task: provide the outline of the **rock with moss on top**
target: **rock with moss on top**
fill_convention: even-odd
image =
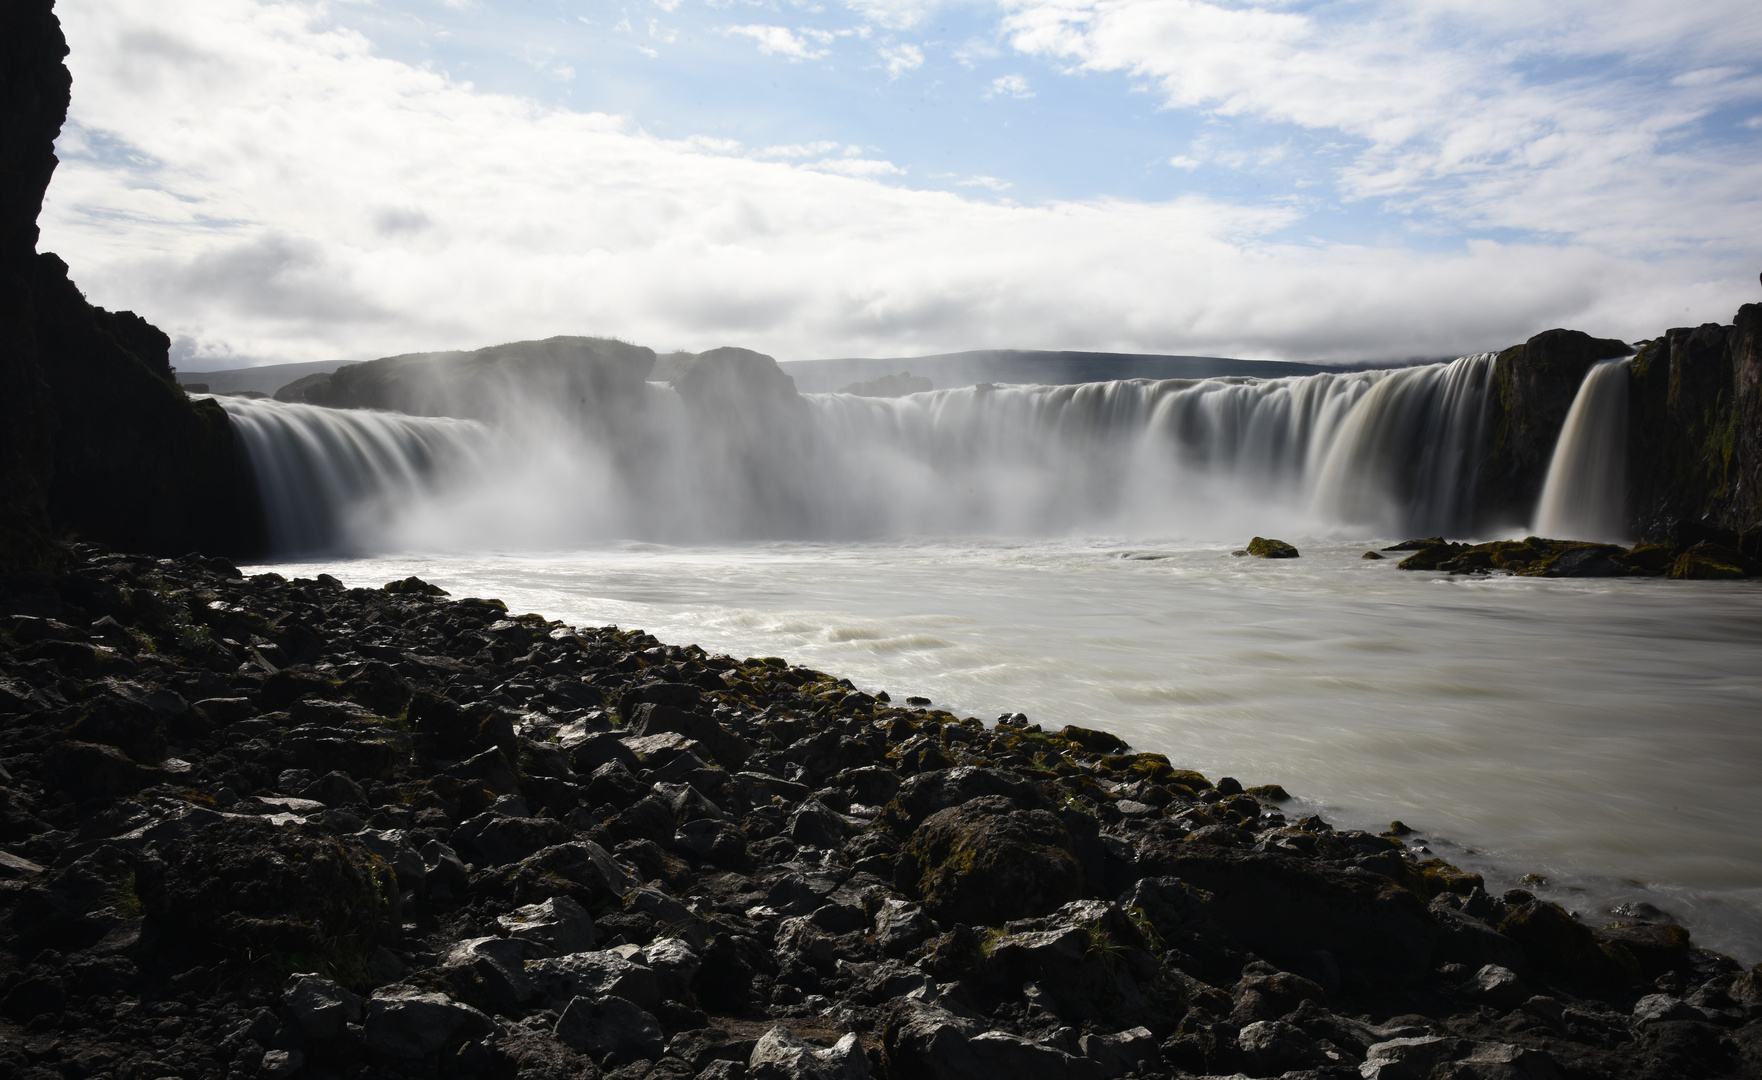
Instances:
[[[1261,558],[1274,559],[1297,558],[1300,553],[1295,547],[1283,541],[1256,536],[1250,541],[1246,549],[1249,555]]]

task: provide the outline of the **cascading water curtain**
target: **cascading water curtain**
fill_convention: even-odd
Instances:
[[[1625,542],[1631,529],[1626,502],[1626,460],[1631,360],[1622,359],[1595,364],[1587,373],[1575,397],[1554,450],[1536,514],[1534,533],[1551,538]]]

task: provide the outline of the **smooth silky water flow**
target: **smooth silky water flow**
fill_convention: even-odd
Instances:
[[[414,573],[458,595],[484,595],[578,625],[619,625],[738,656],[781,655],[894,695],[922,694],[965,716],[1021,710],[1043,726],[1098,725],[1210,775],[1280,785],[1336,823],[1379,828],[1400,817],[1439,855],[1486,873],[1494,890],[1539,873],[1549,884],[1529,887],[1598,923],[1619,917],[1618,907],[1646,902],[1688,923],[1700,942],[1752,963],[1762,959],[1762,818],[1750,791],[1762,768],[1761,588],[1752,583],[1456,577],[1403,571],[1360,555],[1393,539],[1465,529],[1491,361],[1480,356],[1429,368],[1268,381],[1232,380],[947,391],[888,401],[809,395],[814,468],[787,480],[779,540],[717,536],[714,513],[738,470],[687,476],[691,454],[633,479],[586,441],[562,451],[457,421],[314,409],[245,434],[258,470],[312,443],[289,432],[312,424],[399,428],[401,438],[332,440],[334,484],[303,489],[322,506],[280,513],[328,521],[328,550],[252,569],[373,586]],[[1569,422],[1550,474],[1576,468],[1594,484],[1607,424]],[[1297,542],[1303,558],[1269,562],[1230,554],[1254,531]],[[1558,512],[1562,533],[1590,537],[1604,503],[1582,499]],[[694,434],[658,386],[652,421],[688,451]],[[362,447],[425,447],[399,469]],[[690,503],[659,514],[646,488]],[[234,414],[288,407],[226,400]],[[1573,414],[1610,411],[1580,400]]]

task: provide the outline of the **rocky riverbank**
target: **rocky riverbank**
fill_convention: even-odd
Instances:
[[[770,658],[717,657],[616,628],[572,628],[483,599],[452,599],[412,578],[377,590],[240,572],[218,558],[150,559],[79,546],[64,577],[7,577],[0,598],[0,1064],[19,1078],[580,1076],[806,1078],[1251,1076],[1400,1078],[1753,1077],[1762,1069],[1762,974],[1692,945],[1687,929],[1643,920],[1595,929],[1520,890],[1495,895],[1394,828],[1381,836],[1286,817],[1284,791],[1210,779],[1095,729],[1044,730],[1013,713],[989,725]]]

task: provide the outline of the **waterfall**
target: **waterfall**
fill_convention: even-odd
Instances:
[[[1264,379],[1133,380],[1060,386],[980,385],[887,399],[828,393],[692,407],[660,384],[619,406],[619,429],[563,412],[540,395],[502,411],[523,421],[497,430],[477,423],[226,398],[265,489],[274,541],[290,551],[324,547],[565,547],[608,538],[707,543],[747,539],[858,539],[910,535],[1152,535],[1218,541],[1257,531],[1304,535],[1343,531],[1388,535],[1465,534],[1472,528],[1477,466],[1494,362],[1485,354],[1424,367]]]
[[[271,540],[280,552],[294,554],[331,549],[371,533],[373,523],[395,513],[402,503],[437,491],[448,481],[457,480],[493,440],[487,426],[468,420],[420,417],[366,410],[342,410],[238,397],[220,399],[246,447],[262,497]]]
[[[1539,502],[1534,531],[1543,536],[1616,542],[1628,540],[1629,523],[1626,502],[1626,452],[1630,359],[1601,362],[1589,370],[1572,403],[1554,451]]]

